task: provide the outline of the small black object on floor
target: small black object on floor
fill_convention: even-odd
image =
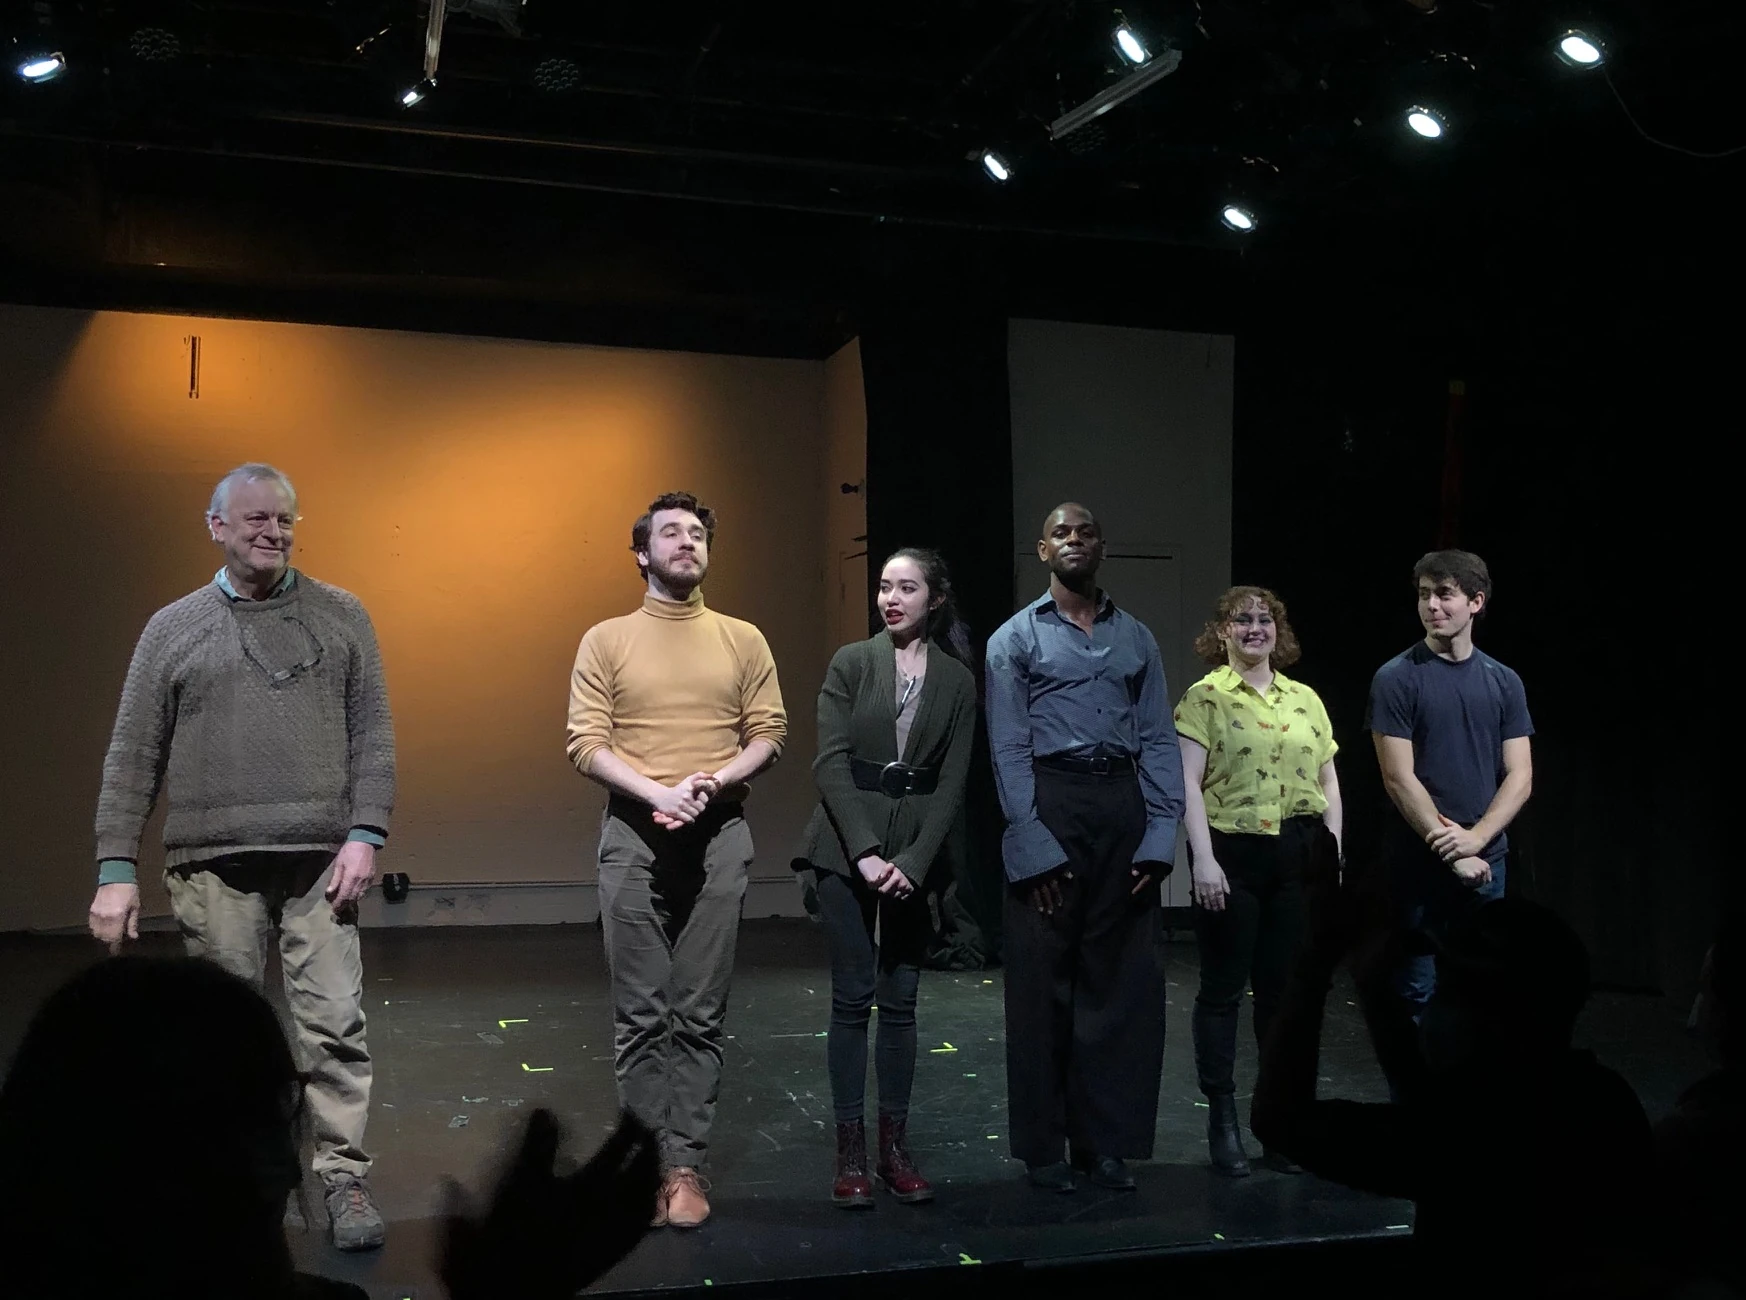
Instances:
[[[924,972],[918,1018],[922,1042],[908,1138],[917,1163],[939,1192],[933,1204],[904,1206],[880,1190],[875,1210],[848,1213],[830,1204],[834,1134],[825,1065],[829,986],[823,937],[810,921],[758,920],[743,925],[730,1010],[724,1081],[709,1171],[714,1218],[698,1231],[659,1230],[590,1290],[612,1292],[726,1287],[832,1277],[848,1292],[855,1274],[939,1268],[1009,1269],[1163,1255],[1184,1258],[1266,1246],[1322,1249],[1406,1237],[1412,1208],[1257,1164],[1253,1177],[1230,1180],[1208,1166],[1205,1105],[1196,1088],[1188,1030],[1197,969],[1193,942],[1172,944],[1165,1072],[1154,1161],[1128,1164],[1136,1189],[1104,1189],[1082,1173],[1071,1196],[1034,1188],[1007,1152],[1001,972]],[[389,1223],[384,1250],[345,1256],[329,1247],[319,1221],[291,1238],[300,1269],[356,1282],[378,1297],[435,1297],[439,1182],[445,1174],[482,1191],[528,1110],[545,1105],[561,1118],[577,1158],[592,1153],[616,1122],[611,1020],[600,931],[594,925],[366,931],[366,1007],[376,1072],[368,1140],[377,1162],[370,1181]],[[10,1052],[31,1009],[56,983],[100,953],[88,940],[37,938],[0,941],[0,972],[10,991],[0,1027],[0,1046]],[[1337,987],[1330,1001],[1321,1067],[1328,1093],[1381,1101],[1386,1092],[1351,997]],[[1237,1070],[1244,1117],[1256,1062],[1246,1024]],[[174,936],[148,935],[144,947],[174,952]],[[1245,1131],[1251,1159],[1262,1152]]]

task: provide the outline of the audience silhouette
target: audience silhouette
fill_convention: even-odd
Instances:
[[[1673,1256],[1693,1272],[1729,1286],[1735,1293],[1746,1295],[1746,1257],[1734,1236],[1746,1211],[1746,1197],[1739,1174],[1746,1151],[1746,976],[1742,969],[1743,921],[1736,915],[1723,928],[1705,961],[1698,1010],[1698,1028],[1718,1068],[1689,1088],[1654,1130],[1662,1175],[1661,1194]]]
[[[1570,1041],[1590,986],[1589,956],[1573,930],[1546,908],[1515,898],[1485,903],[1437,943],[1424,936],[1389,935],[1380,902],[1363,884],[1343,886],[1330,836],[1310,887],[1310,931],[1296,963],[1287,999],[1263,1053],[1251,1119],[1257,1138],[1313,1172],[1346,1185],[1415,1201],[1419,1275],[1402,1288],[1416,1294],[1638,1295],[1662,1290],[1648,1257],[1661,1243],[1646,1205],[1653,1186],[1653,1145],[1647,1117],[1627,1082]],[[1400,1104],[1316,1099],[1317,1062],[1325,999],[1338,963],[1348,954],[1380,1056],[1406,1068],[1411,1083]],[[1439,984],[1418,1028],[1388,1013],[1382,978],[1404,941],[1425,945],[1437,958]]]
[[[490,1207],[481,1213],[469,1212],[466,1195],[451,1182],[447,1187],[446,1233],[439,1269],[451,1300],[567,1300],[621,1259],[646,1236],[662,1180],[658,1137],[627,1110],[614,1134],[584,1167],[566,1175],[553,1172],[563,1134],[554,1116],[544,1109],[532,1113],[519,1150],[508,1162],[497,1183]]]
[[[288,1194],[301,1180],[298,1133],[303,1083],[276,1015],[259,993],[210,962],[131,956],[102,961],[80,972],[47,998],[25,1032],[0,1091],[0,1181],[14,1192],[0,1221],[0,1255],[9,1294],[41,1300],[94,1296],[117,1298],[363,1296],[355,1287],[295,1274],[282,1225]]]
[[[1589,991],[1589,956],[1572,930],[1548,909],[1514,898],[1487,903],[1435,944],[1421,936],[1388,935],[1381,902],[1361,884],[1342,883],[1337,849],[1327,836],[1308,885],[1309,929],[1262,1059],[1251,1120],[1258,1139],[1312,1172],[1353,1187],[1415,1201],[1419,1275],[1401,1288],[1419,1297],[1465,1291],[1546,1296],[1670,1295],[1677,1276],[1691,1296],[1742,1292],[1746,1278],[1731,1236],[1746,1206],[1734,1175],[1746,1150],[1746,1032],[1738,918],[1724,928],[1705,963],[1699,1025],[1718,1064],[1653,1132],[1628,1084],[1571,1040]],[[41,1300],[233,1297],[298,1300],[363,1296],[357,1287],[296,1272],[283,1230],[284,1203],[300,1182],[299,1135],[303,1083],[277,1017],[258,991],[209,962],[128,955],[82,970],[47,999],[31,1021],[0,1090],[0,1179],[15,1192],[0,1220],[1,1294]],[[438,1268],[451,1300],[561,1300],[598,1278],[643,1238],[661,1180],[655,1135],[629,1114],[587,1165],[559,1173],[563,1133],[554,1115],[534,1111],[482,1210],[450,1182]],[[1378,1051],[1410,1082],[1402,1103],[1367,1104],[1315,1096],[1324,1003],[1338,964],[1349,958]],[[1384,978],[1402,942],[1430,944],[1439,966],[1437,990],[1419,1026],[1390,1015]]]
[[[41,1300],[234,1300],[359,1300],[367,1293],[354,1286],[296,1272],[284,1231],[285,1207],[301,1176],[299,1141],[303,1083],[278,1018],[262,994],[209,961],[126,955],[102,961],[80,972],[49,996],[31,1020],[0,1089],[0,1183],[10,1190],[0,1221],[0,1295]],[[588,1165],[567,1175],[554,1170],[563,1134],[551,1113],[535,1111],[486,1211],[471,1213],[452,1184],[439,1268],[452,1300],[558,1300],[586,1286],[642,1240],[659,1183],[658,1154],[651,1133],[629,1115]]]

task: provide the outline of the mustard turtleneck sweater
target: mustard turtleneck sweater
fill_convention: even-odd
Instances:
[[[716,772],[755,740],[768,740],[780,754],[786,735],[786,716],[772,655],[763,635],[752,624],[708,610],[699,590],[683,603],[646,596],[641,610],[590,627],[582,639],[573,670],[567,728],[567,754],[585,775],[595,753],[604,747],[646,778],[668,786],[696,772]]]

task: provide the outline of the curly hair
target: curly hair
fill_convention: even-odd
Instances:
[[[1194,652],[1209,665],[1220,666],[1228,662],[1224,628],[1253,600],[1260,600],[1273,617],[1276,630],[1276,644],[1270,660],[1275,667],[1289,667],[1301,657],[1301,648],[1289,622],[1285,603],[1271,590],[1255,586],[1237,586],[1226,591],[1216,603],[1213,617],[1207,621],[1193,643]]]
[[[696,496],[688,492],[669,492],[657,497],[633,525],[630,548],[634,554],[648,551],[650,547],[652,518],[655,513],[667,510],[680,510],[692,513],[699,519],[706,532],[706,542],[712,547],[717,525],[717,518],[713,510],[699,502]],[[637,562],[639,574],[646,578],[647,571],[640,558]]]

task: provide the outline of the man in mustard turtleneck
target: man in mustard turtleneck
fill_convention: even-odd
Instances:
[[[758,628],[707,609],[701,591],[717,521],[689,492],[660,496],[632,527],[632,550],[648,588],[640,611],[595,625],[582,638],[572,677],[566,751],[578,770],[610,790],[599,846],[599,897],[614,1006],[615,1066],[621,1101],[659,1133],[666,1173],[654,1225],[696,1228],[710,1215],[701,1174],[721,1080],[722,1031],[741,909],[754,847],[742,810],[749,780],[777,759],[786,737],[786,718],[772,655]]]

